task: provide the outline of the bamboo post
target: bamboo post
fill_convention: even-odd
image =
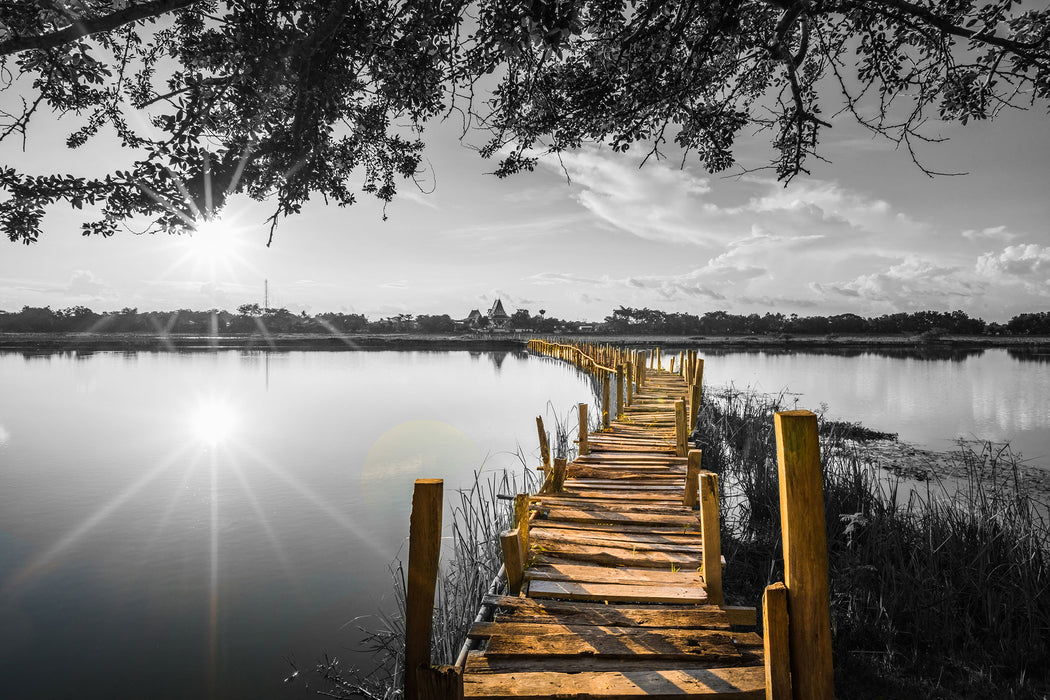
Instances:
[[[699,475],[701,533],[703,546],[702,555],[703,576],[707,590],[709,604],[720,605],[724,602],[722,592],[722,578],[719,513],[718,478],[715,473],[706,472]]]
[[[549,470],[551,466],[551,462],[549,444],[543,421],[541,416],[537,416],[536,420],[542,461],[542,466],[544,470]]]
[[[616,364],[616,417],[619,418],[623,413],[625,388],[624,383],[625,377],[623,364]]]
[[[602,379],[602,418],[601,422],[602,430],[608,430],[610,423],[610,377],[608,372],[603,372]]]
[[[688,459],[687,464],[687,470],[683,500],[683,504],[687,507],[691,508],[695,508],[697,503],[702,454],[702,450],[689,450],[687,455]]]
[[[441,665],[430,668],[417,668],[417,678],[419,697],[424,700],[463,700],[463,685],[462,672],[458,667]]]
[[[524,568],[524,556],[522,551],[519,530],[516,528],[512,530],[505,531],[500,534],[500,541],[507,578],[507,583],[509,595],[516,596],[520,594],[522,585]]]
[[[783,583],[778,582],[764,588],[763,599],[764,660],[766,684],[766,700],[791,700],[790,654],[789,647],[788,591]]]
[[[685,401],[681,400],[674,401],[675,419],[676,455],[680,457],[687,457],[687,439]]]
[[[430,643],[436,582],[440,550],[443,488],[443,479],[416,479],[414,486],[410,519],[408,576],[406,596],[405,687],[405,697],[409,700],[418,699],[417,676],[416,669],[430,666]]]
[[[588,404],[584,403],[579,403],[578,408],[579,422],[578,437],[579,455],[583,456],[589,454],[589,447],[588,438],[589,434],[588,411]]]
[[[626,398],[625,405],[630,406],[633,402],[634,367],[633,361],[628,360],[625,366],[626,388]]]
[[[834,697],[828,591],[828,569],[822,477],[816,415],[808,411],[790,411],[774,414],[777,447],[784,563],[790,621],[789,628],[792,692],[795,699],[829,700]]]
[[[563,458],[555,458],[551,482],[552,486],[551,492],[556,494],[563,492],[564,483],[566,476],[567,460]]]

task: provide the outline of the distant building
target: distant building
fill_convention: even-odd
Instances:
[[[489,310],[487,314],[490,323],[490,327],[494,329],[505,329],[509,328],[510,320],[510,316],[506,313],[501,301],[498,297]]]

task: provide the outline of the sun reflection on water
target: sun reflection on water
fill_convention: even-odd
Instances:
[[[189,420],[190,430],[196,439],[211,447],[216,447],[226,443],[233,437],[238,426],[238,414],[229,401],[218,397],[208,397],[199,400],[190,415]]]

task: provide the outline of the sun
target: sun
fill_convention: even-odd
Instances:
[[[191,255],[199,262],[209,264],[226,263],[237,254],[239,240],[236,229],[218,217],[197,222],[187,240]]]
[[[237,428],[238,418],[237,413],[228,401],[214,397],[200,399],[189,416],[189,424],[191,433],[201,442],[208,446],[215,447],[228,441],[232,436]]]

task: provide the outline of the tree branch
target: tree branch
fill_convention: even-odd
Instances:
[[[26,50],[55,48],[96,33],[112,31],[124,25],[189,7],[201,0],[152,0],[138,5],[130,5],[124,9],[96,18],[84,19],[57,31],[41,35],[16,37],[0,42],[0,56],[12,55]]]

